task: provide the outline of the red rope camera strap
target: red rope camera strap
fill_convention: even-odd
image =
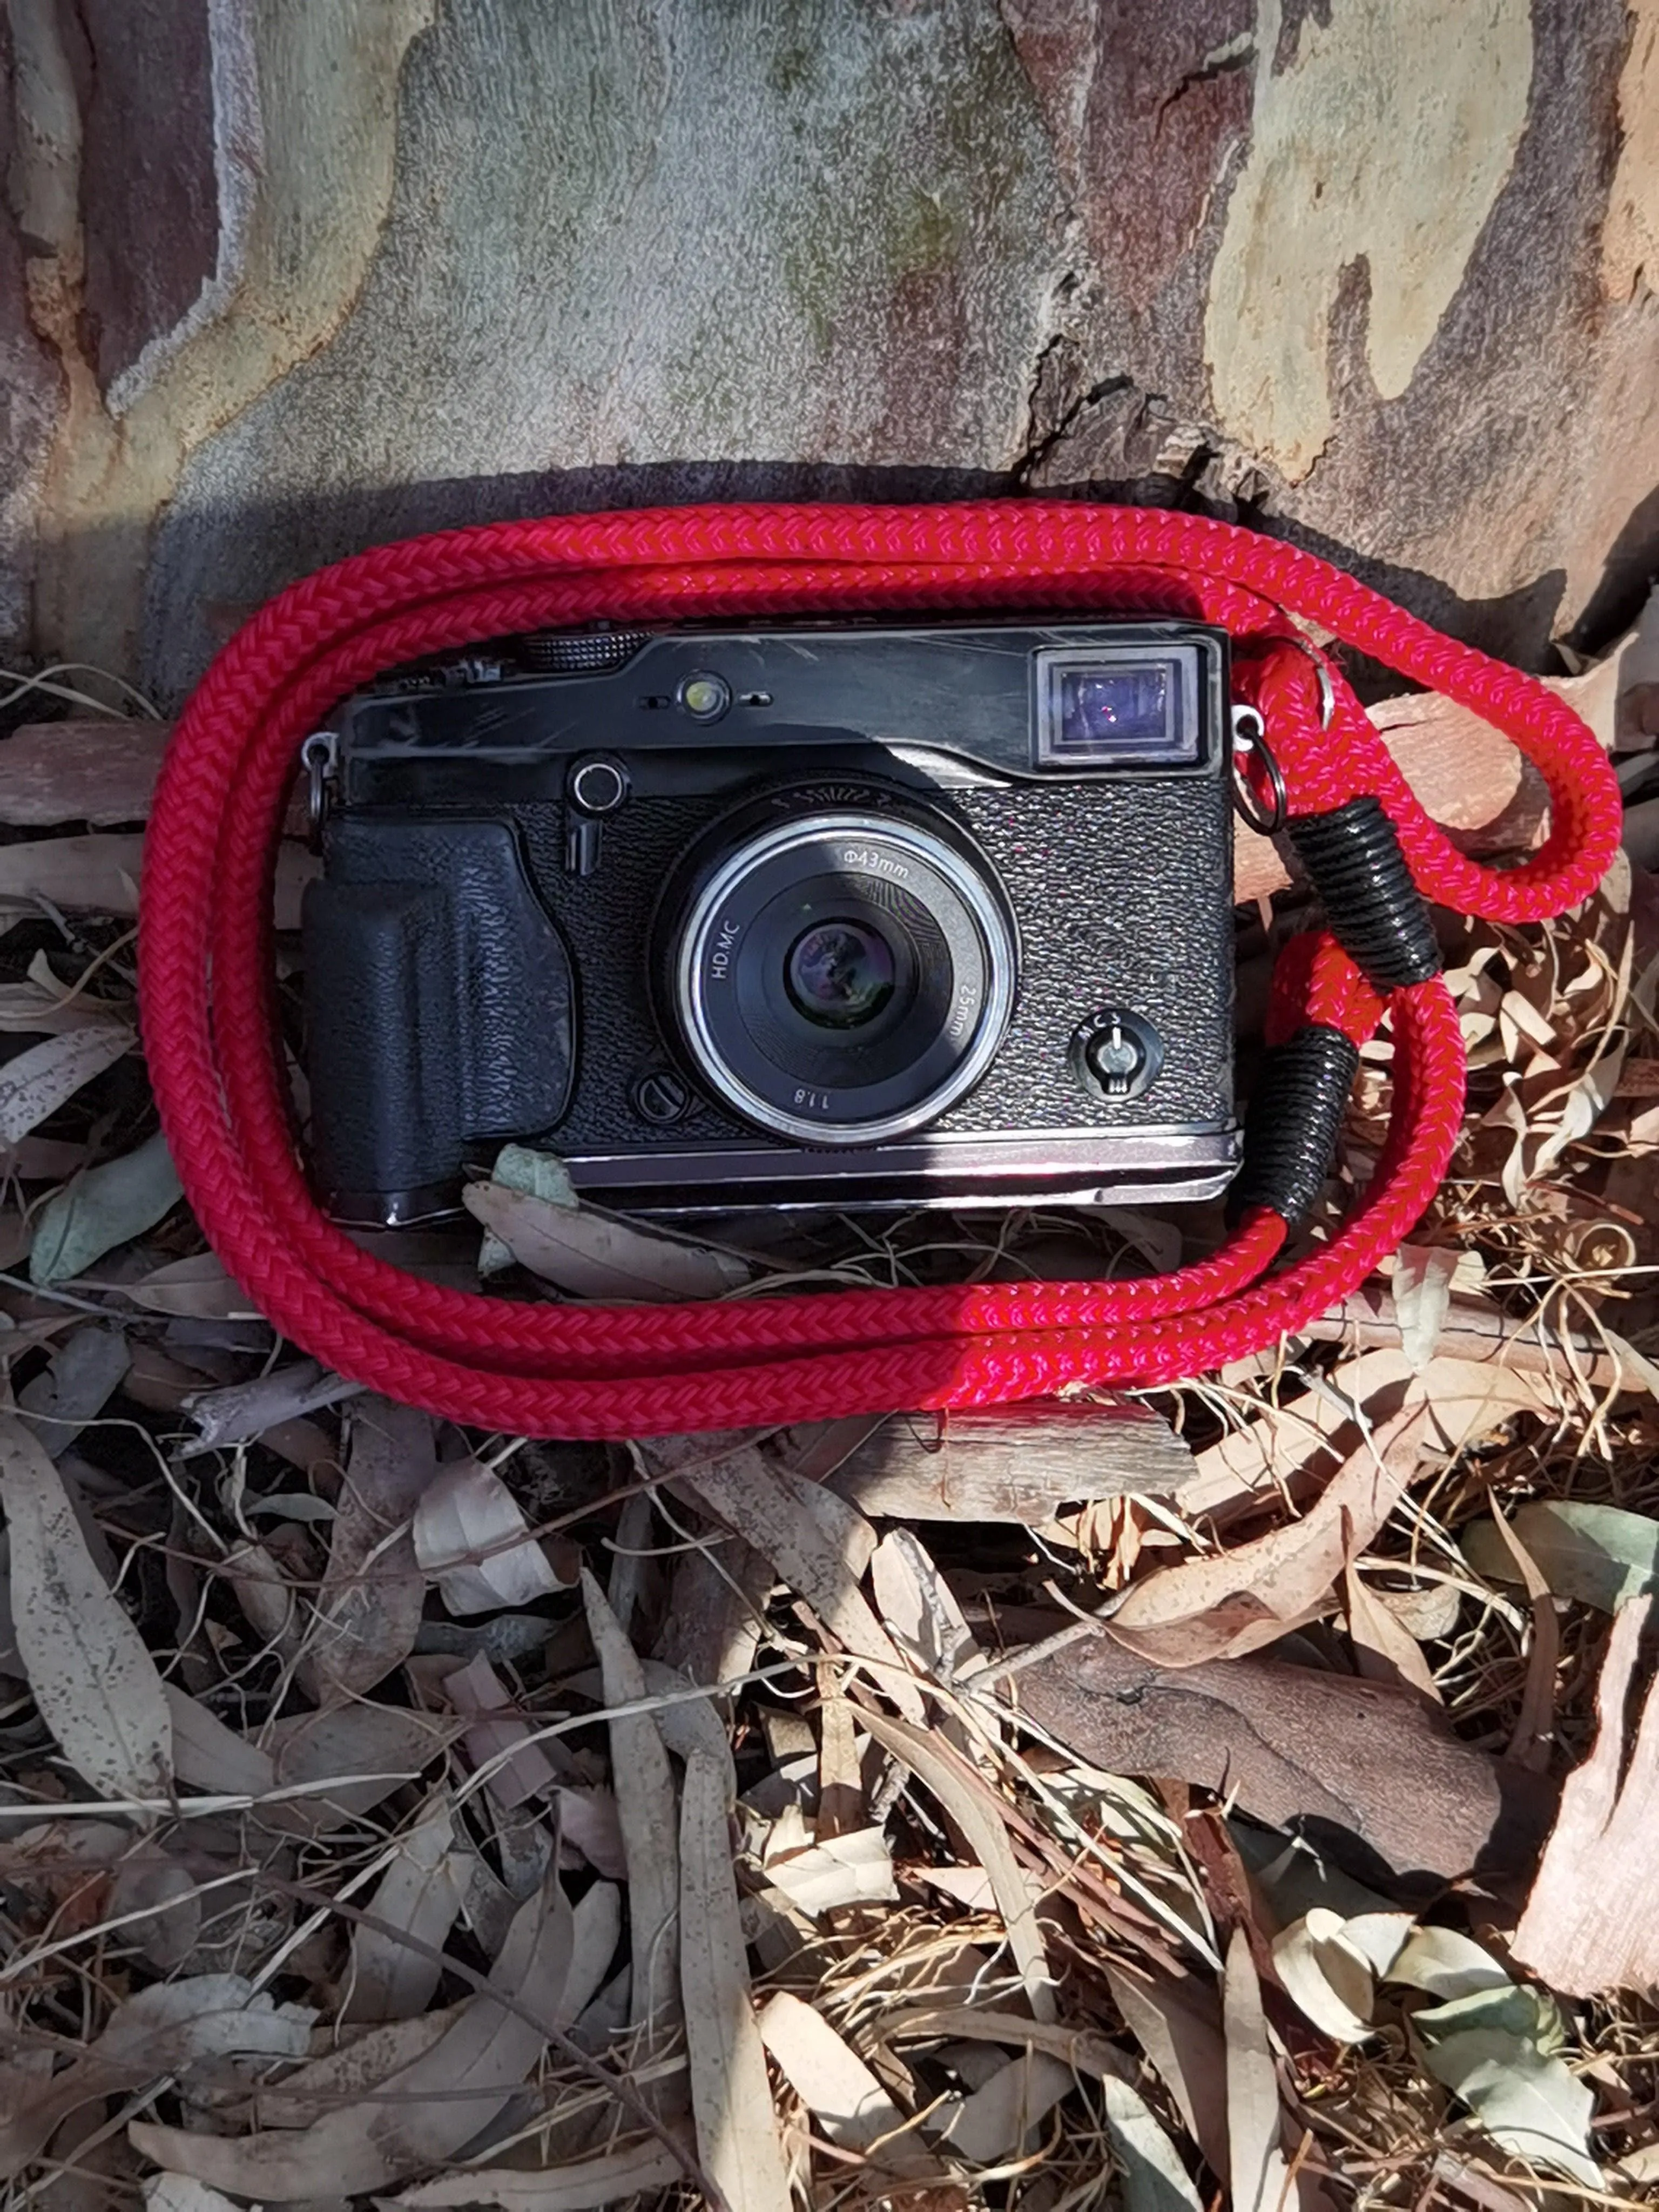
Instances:
[[[1271,1207],[1252,1206],[1216,1255],[1164,1279],[859,1291],[665,1307],[526,1305],[433,1285],[365,1253],[317,1212],[305,1185],[272,1012],[270,917],[280,824],[301,743],[340,697],[390,665],[480,639],[599,617],[658,619],[1028,606],[1171,613],[1224,624],[1234,638],[1236,694],[1259,707],[1285,778],[1291,818],[1327,816],[1366,793],[1379,799],[1425,897],[1509,924],[1547,917],[1589,896],[1613,856],[1621,825],[1618,787],[1591,732],[1540,684],[1446,638],[1321,560],[1228,525],[1164,512],[1023,501],[925,507],[711,507],[556,519],[442,533],[377,549],[308,578],[270,603],[219,656],[191,702],[169,747],[148,836],[141,906],[140,970],[144,1042],[167,1138],[200,1224],[228,1270],[282,1333],[353,1380],[454,1419],[517,1434],[624,1437],[907,1408],[984,1405],[1082,1384],[1158,1384],[1241,1356],[1304,1324],[1357,1286],[1419,1218],[1444,1176],[1462,1121],[1465,1059],[1455,1008],[1437,979],[1377,993],[1329,936],[1295,939],[1277,970],[1269,1043],[1317,1023],[1362,1043],[1386,1016],[1394,1043],[1390,1131],[1374,1177],[1337,1237],[1271,1276],[1287,1226]],[[1494,872],[1461,856],[1418,804],[1350,690],[1292,616],[1462,702],[1509,736],[1540,769],[1551,793],[1548,841],[1520,866]]]

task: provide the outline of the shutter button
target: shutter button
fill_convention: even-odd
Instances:
[[[605,755],[593,755],[577,761],[568,773],[567,789],[570,802],[582,812],[593,817],[606,815],[622,805],[629,795],[629,781],[627,770],[619,761]]]

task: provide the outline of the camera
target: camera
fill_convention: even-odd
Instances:
[[[1203,1200],[1223,1189],[1239,1159],[1232,1100],[1231,763],[1226,635],[1194,622],[1021,618],[549,630],[400,672],[350,699],[306,749],[324,864],[303,904],[313,1180],[325,1208],[343,1222],[397,1225],[444,1212],[508,1139],[557,1152],[584,1196],[646,1211]]]

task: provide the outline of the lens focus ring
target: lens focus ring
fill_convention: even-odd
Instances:
[[[828,805],[787,792],[738,811],[698,841],[660,914],[661,965],[672,1025],[699,1079],[728,1110],[769,1133],[818,1146],[869,1144],[905,1134],[933,1121],[982,1076],[997,1054],[1012,1012],[1018,955],[1012,912],[990,865],[955,824],[922,807]]]

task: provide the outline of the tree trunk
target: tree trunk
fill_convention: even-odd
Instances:
[[[1206,506],[1329,553],[1453,630],[1530,665],[1610,636],[1638,604],[1658,544],[1659,0],[11,0],[0,33],[12,118],[0,261],[0,637],[138,674],[172,704],[251,607],[311,567],[381,538],[463,520],[703,496],[915,497],[1042,489]]]

